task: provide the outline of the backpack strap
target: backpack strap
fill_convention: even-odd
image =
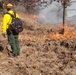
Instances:
[[[16,12],[14,12],[14,15],[8,12],[4,14],[9,14],[12,18],[16,18]]]
[[[16,18],[16,13],[14,11],[14,15],[8,12],[4,14],[9,14],[12,18],[12,19]],[[9,29],[7,30],[9,30],[11,34],[13,34],[11,30]]]
[[[16,18],[16,12],[14,10],[14,18]]]

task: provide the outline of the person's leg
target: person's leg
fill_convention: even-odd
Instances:
[[[15,35],[11,34],[9,35],[8,36],[8,41],[11,47],[13,55],[17,55],[17,49],[14,36]]]
[[[20,52],[19,43],[18,39],[18,35],[14,35],[15,40],[15,44],[17,49],[17,53],[19,56]]]

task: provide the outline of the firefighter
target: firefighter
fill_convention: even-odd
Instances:
[[[4,15],[2,23],[2,35],[5,39],[7,34],[7,36],[9,45],[11,46],[11,50],[13,50],[11,52],[14,57],[18,56],[20,54],[20,50],[19,46],[18,37],[19,34],[14,32],[15,31],[10,31],[9,27],[12,21],[12,17],[8,14],[7,13],[5,14]],[[8,3],[6,6],[7,12],[13,15],[14,15],[13,6],[11,3]],[[19,18],[19,16],[16,12],[16,17]]]

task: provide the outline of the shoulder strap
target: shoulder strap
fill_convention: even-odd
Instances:
[[[14,12],[14,16],[16,19],[16,12]]]
[[[14,12],[14,15],[8,12],[4,14],[9,14],[12,18],[16,18],[16,12]]]
[[[6,14],[9,14],[13,19],[14,17],[15,16],[11,14],[7,12]]]

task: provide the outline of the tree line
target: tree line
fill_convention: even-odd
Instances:
[[[13,4],[13,5],[17,5],[16,6],[20,3],[22,4],[26,11],[30,13],[35,11],[35,7],[37,2],[42,1],[40,0],[0,0],[0,11],[4,11],[2,10],[5,9],[7,3],[9,3],[9,2]],[[54,1],[61,1],[61,2],[63,5],[65,1],[67,7],[67,5],[69,5],[71,0],[50,0],[51,2]],[[49,0],[43,0],[43,2],[47,1]]]

